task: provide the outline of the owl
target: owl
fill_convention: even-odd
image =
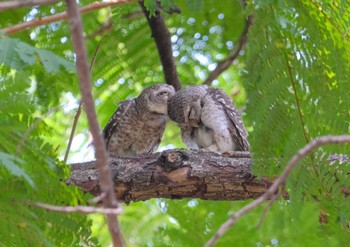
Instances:
[[[144,89],[140,95],[136,98],[123,101],[119,103],[119,107],[112,116],[102,132],[105,142],[108,154],[121,157],[130,156],[141,154],[149,154],[156,150],[158,147],[165,129],[167,117],[167,105],[169,98],[175,94],[175,90],[172,86],[164,84],[159,84]]]
[[[225,94],[221,89],[211,88],[205,85],[193,86],[180,90],[169,100],[168,107],[168,114],[171,119],[180,125],[182,138],[183,143],[190,149],[205,149],[218,152],[233,151],[249,151],[249,144],[247,138],[248,135],[239,112],[236,108],[230,97]]]

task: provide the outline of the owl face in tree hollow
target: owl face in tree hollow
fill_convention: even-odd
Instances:
[[[160,85],[155,85],[148,88],[142,92],[141,97],[146,101],[147,107],[150,112],[154,112],[160,114],[167,114],[167,105],[168,101],[171,97],[175,95],[175,89],[170,85],[162,84]]]

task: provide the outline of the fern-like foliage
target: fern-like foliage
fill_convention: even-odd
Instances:
[[[348,32],[350,8],[342,4],[342,1],[301,1],[294,1],[262,2],[252,10],[255,20],[249,34],[249,42],[247,53],[245,81],[247,85],[248,100],[247,109],[247,117],[253,129],[250,139],[255,161],[254,170],[256,174],[265,175],[278,175],[289,159],[302,147],[311,140],[323,135],[333,135],[348,134],[350,129],[350,77],[350,41]],[[295,170],[288,182],[288,192],[290,193],[293,217],[298,217],[305,203],[300,199],[319,200],[319,210],[325,210],[329,215],[331,224],[324,228],[326,236],[331,238],[332,227],[340,223],[344,228],[344,222],[350,222],[349,201],[341,191],[341,186],[347,186],[348,182],[349,166],[332,166],[327,160],[328,156],[335,153],[349,154],[349,145],[324,147],[310,154]],[[340,231],[339,236],[345,233]]]
[[[43,202],[58,205],[73,205],[86,200],[75,188],[69,188],[59,180],[66,178],[68,170],[65,164],[60,164],[57,160],[52,146],[42,140],[39,136],[48,134],[48,131],[42,119],[34,117],[37,112],[35,101],[32,94],[27,91],[30,87],[29,73],[25,71],[15,72],[2,68],[2,78],[0,90],[0,189],[0,214],[2,221],[0,228],[0,246],[76,246],[83,243],[94,246],[96,242],[90,236],[90,229],[84,227],[90,224],[85,215],[79,214],[66,214],[49,212],[31,205],[35,202]]]

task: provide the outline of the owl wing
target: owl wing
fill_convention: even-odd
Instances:
[[[243,123],[241,116],[239,112],[232,101],[232,99],[228,96],[220,89],[215,88],[211,88],[208,93],[212,98],[224,111],[229,124],[228,128],[232,137],[234,141],[238,146],[238,151],[249,151],[249,144],[247,139],[248,135]]]
[[[151,154],[157,150],[160,144],[161,140],[162,137],[165,130],[165,123],[164,125],[157,129],[154,134],[153,134],[151,138],[154,140],[155,140],[153,144],[146,153],[147,154]]]
[[[107,123],[102,132],[105,142],[107,148],[108,150],[108,146],[111,137],[116,130],[130,107],[135,103],[134,99],[130,99],[128,100],[120,101],[117,109]]]

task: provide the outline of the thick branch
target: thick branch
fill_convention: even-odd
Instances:
[[[239,55],[241,51],[242,50],[243,50],[247,42],[248,33],[249,29],[253,22],[253,16],[249,15],[246,21],[244,30],[243,31],[239,39],[235,48],[232,53],[228,55],[228,57],[224,60],[218,63],[217,67],[213,70],[206,80],[202,83],[205,84],[209,85],[213,82],[212,81],[219,77],[224,71],[228,69],[233,62]]]
[[[263,194],[272,183],[266,179],[259,180],[253,177],[250,172],[251,164],[251,158],[245,153],[237,153],[236,157],[224,157],[216,153],[201,151],[191,151],[180,149],[174,149],[152,154],[128,158],[123,158],[111,157],[109,160],[109,165],[112,170],[116,196],[118,200],[128,202],[146,200],[152,198],[198,198],[212,200],[244,200],[252,198],[256,198]],[[73,164],[71,177],[67,181],[67,183],[76,185],[81,189],[94,195],[101,193],[94,160],[91,162]]]
[[[181,86],[178,76],[175,61],[172,52],[172,47],[171,43],[170,34],[166,26],[163,18],[159,10],[157,9],[154,16],[151,16],[149,11],[145,7],[143,1],[139,0],[139,3],[146,17],[152,32],[152,36],[155,40],[158,51],[163,68],[166,83],[173,86],[176,90],[180,90]]]
[[[101,188],[105,195],[102,200],[105,207],[108,208],[118,208],[119,206],[114,196],[113,183],[110,170],[107,164],[107,156],[106,149],[103,138],[101,134],[97,119],[92,92],[91,81],[87,55],[83,34],[81,17],[75,0],[66,0],[67,4],[67,13],[69,17],[70,26],[73,45],[77,60],[76,63],[77,70],[83,102],[85,107],[85,111],[88,119],[90,131],[92,135],[95,148],[96,165],[99,175],[99,179],[101,186]],[[108,226],[112,237],[113,245],[116,246],[123,246],[123,244],[118,221],[115,215],[107,214]]]
[[[37,27],[43,25],[68,19],[68,16],[66,12],[62,12],[64,13],[61,13],[50,16],[39,18],[34,19],[30,21],[21,23],[4,29],[0,30],[0,32],[3,32],[9,35],[12,34],[31,28]],[[102,8],[119,5],[127,3],[132,2],[132,0],[113,0],[115,1],[105,2],[94,2],[79,9],[80,13],[81,14],[82,14],[98,10]]]

